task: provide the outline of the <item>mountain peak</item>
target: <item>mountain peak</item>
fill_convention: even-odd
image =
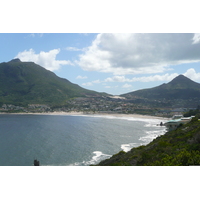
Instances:
[[[176,80],[180,80],[178,81],[183,80],[191,80],[185,76],[181,74],[179,75],[172,80],[172,81]]]
[[[14,58],[16,59],[13,59],[9,62],[20,62],[22,61],[18,58]]]
[[[198,85],[199,88],[199,84],[195,82],[183,75],[178,75],[180,76],[175,77],[172,81],[167,84],[170,85],[178,85],[186,87],[186,88],[190,87],[194,87],[194,85]]]
[[[102,94],[97,92],[85,89],[79,86],[72,83],[66,79],[61,78],[57,76],[53,73],[38,65],[32,62],[22,62],[17,58],[5,63],[0,63],[0,105],[4,104],[4,103],[8,104],[19,105],[38,104],[59,105],[65,105],[67,100],[78,97],[91,97],[102,96]]]
[[[171,106],[175,106],[180,107],[180,105],[183,107],[195,107],[200,104],[199,95],[200,97],[200,84],[191,80],[183,75],[178,75],[178,76],[174,78],[171,82],[152,88],[140,90],[125,94],[123,96],[131,98],[131,97],[143,99],[148,100],[158,101],[162,101],[168,105],[171,103]]]

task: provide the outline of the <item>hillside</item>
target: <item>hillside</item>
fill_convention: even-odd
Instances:
[[[174,79],[170,82],[166,84],[163,84],[159,86],[153,88],[140,90],[132,92],[125,94],[121,95],[129,99],[134,98],[146,100],[151,104],[150,102],[158,101],[162,101],[163,105],[165,106],[186,107],[197,107],[200,103],[200,84],[193,81],[183,75],[179,75]]]
[[[0,63],[0,103],[1,105],[5,103],[7,104],[22,105],[26,105],[31,103],[36,104],[62,105],[68,99],[76,97],[96,96],[100,96],[103,94],[93,91],[87,90],[77,85],[72,83],[66,79],[60,78],[53,73],[54,72],[49,71],[42,67],[32,62],[22,62],[18,59],[14,59],[9,62],[5,63]]]
[[[142,146],[134,148],[130,151],[126,153],[122,151],[115,155],[114,155],[109,159],[103,161],[98,164],[101,166],[160,166],[179,166],[196,165],[200,165],[200,122],[198,118],[194,118],[190,123],[181,126],[177,129],[173,131],[168,132],[164,135],[158,137],[146,146]]]

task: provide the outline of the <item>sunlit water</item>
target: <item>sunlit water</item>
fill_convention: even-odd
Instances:
[[[0,115],[0,166],[29,166],[33,165],[33,160],[38,159],[41,165],[58,166],[60,165],[65,166],[71,165],[80,166],[95,164],[105,159],[122,150],[127,152],[132,148],[148,143],[158,136],[163,134],[166,132],[165,127],[156,126],[165,120],[155,119],[143,119],[127,117],[97,116],[90,116],[46,115],[6,115]]]

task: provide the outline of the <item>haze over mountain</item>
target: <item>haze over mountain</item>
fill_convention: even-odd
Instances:
[[[182,107],[184,106],[186,107],[191,106],[189,107],[200,105],[200,84],[193,81],[183,75],[179,75],[170,82],[166,84],[163,84],[159,86],[152,88],[148,89],[144,89],[132,92],[125,94],[121,95],[127,98],[136,98],[145,99],[149,101],[160,101],[168,103],[169,106],[178,106]]]
[[[31,103],[38,104],[61,105],[69,98],[77,97],[96,96],[101,96],[104,94],[93,91],[85,89],[77,85],[72,83],[66,79],[60,78],[53,73],[54,72],[49,71],[42,67],[32,62],[22,62],[18,59],[14,59],[9,62],[5,63],[0,63],[0,104],[7,103],[18,105],[26,105]]]

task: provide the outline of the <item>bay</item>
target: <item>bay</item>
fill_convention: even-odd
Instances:
[[[96,164],[102,160],[108,158],[122,150],[127,151],[134,147],[136,147],[148,143],[158,136],[163,134],[166,132],[165,127],[156,126],[161,123],[161,119],[151,119],[127,117],[121,117],[94,115],[73,116],[67,115],[26,115],[4,114],[0,116],[0,166],[32,166],[34,158],[35,159],[39,160],[41,165],[48,166],[87,166],[92,164]]]

